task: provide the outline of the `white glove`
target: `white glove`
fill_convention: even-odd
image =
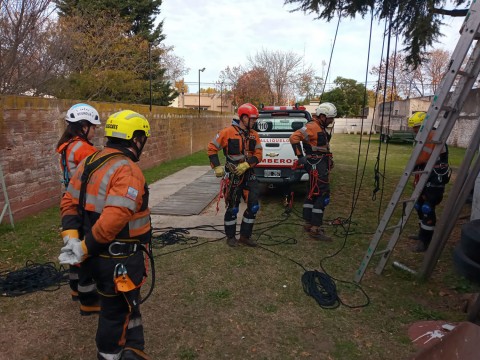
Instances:
[[[69,239],[74,238],[79,239],[79,235],[78,231],[73,229],[68,229],[70,230],[66,230],[62,231],[61,235],[63,238],[64,245],[67,245]]]
[[[61,248],[61,252],[58,258],[60,264],[65,264],[74,265],[80,263],[84,260],[87,253],[85,242],[80,240],[76,238],[70,238],[65,246]]]

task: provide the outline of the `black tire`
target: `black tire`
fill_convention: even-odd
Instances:
[[[463,253],[469,258],[475,262],[480,264],[480,218],[469,222],[463,225],[461,231],[461,237],[460,242]]]
[[[463,276],[467,279],[480,285],[480,264],[472,260],[465,255],[459,243],[455,248],[453,255],[453,260],[455,269],[459,274]]]

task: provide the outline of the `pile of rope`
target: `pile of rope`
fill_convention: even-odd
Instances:
[[[54,291],[59,289],[64,284],[68,283],[68,271],[61,266],[57,270],[55,263],[36,264],[31,261],[27,261],[25,267],[21,269],[13,271],[8,271],[0,272],[0,294],[3,296],[14,297],[38,291]]]

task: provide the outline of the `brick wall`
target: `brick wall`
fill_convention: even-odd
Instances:
[[[14,219],[17,220],[59,203],[62,189],[58,155],[55,151],[56,145],[65,128],[64,116],[67,109],[79,101],[50,99],[21,96],[0,96],[0,159]],[[150,121],[151,135],[146,145],[139,164],[142,169],[147,169],[169,160],[173,160],[205,149],[209,141],[213,138],[217,131],[230,123],[231,115],[205,111],[199,117],[198,110],[193,110],[153,106],[151,113],[148,106],[117,103],[88,102],[99,111],[103,125],[110,114],[124,109],[128,109],[141,113]],[[103,129],[97,129],[94,144],[99,147],[104,145]],[[5,202],[3,191],[0,191],[0,211],[3,207]],[[3,219],[8,219],[7,213]]]

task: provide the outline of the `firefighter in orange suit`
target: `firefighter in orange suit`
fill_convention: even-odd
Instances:
[[[448,162],[448,147],[445,145],[436,161],[429,178],[414,206],[417,212],[419,220],[419,231],[417,236],[410,236],[411,239],[417,240],[417,244],[411,250],[415,252],[426,252],[432,238],[436,223],[436,216],[435,207],[442,201],[445,189],[445,185],[449,182],[451,171]],[[428,135],[422,151],[416,161],[414,171],[423,171],[428,161],[435,146],[432,140],[436,130],[432,130]],[[408,125],[416,133],[418,133],[426,117],[426,112],[415,112],[408,120]],[[420,175],[417,174],[414,179],[414,186],[416,186]]]
[[[126,109],[110,116],[105,124],[106,148],[86,158],[79,166],[72,178],[61,203],[62,225],[65,230],[63,235],[69,237],[67,244],[61,250],[60,263],[73,265],[79,263],[91,271],[96,282],[100,298],[101,309],[99,317],[96,339],[98,359],[150,359],[144,352],[144,338],[142,320],[139,307],[140,303],[140,288],[146,277],[146,261],[145,254],[149,254],[147,249],[151,239],[151,225],[148,204],[148,189],[142,172],[136,163],[139,159],[150,132],[150,127],[146,118],[138,113]]]
[[[252,247],[258,245],[251,237],[256,216],[259,209],[259,186],[253,169],[262,159],[263,154],[262,147],[258,133],[252,128],[259,116],[258,109],[249,102],[240,106],[237,111],[238,119],[233,119],[231,126],[222,129],[208,145],[208,154],[211,166],[214,170],[216,176],[228,182],[224,190],[225,199],[227,208],[224,217],[224,227],[228,245],[233,247],[242,244]],[[247,207],[243,214],[240,230],[240,238],[236,239],[236,227],[240,201],[247,192]],[[222,149],[226,159],[226,164],[224,168],[221,164],[217,153]]]
[[[91,142],[95,134],[96,126],[101,124],[99,115],[96,109],[87,104],[80,103],[71,107],[67,112],[65,118],[67,126],[57,145],[56,151],[60,154],[60,166],[63,176],[63,183],[67,189],[70,180],[78,165],[83,159],[97,151]],[[95,284],[90,274],[81,270],[81,266],[70,266],[69,275],[69,281],[71,292],[72,300],[80,300],[80,312],[83,316],[99,312],[99,300]]]
[[[330,200],[330,194],[329,175],[333,166],[333,162],[329,144],[331,133],[328,132],[327,127],[332,124],[337,114],[336,107],[328,101],[319,105],[312,117],[313,121],[309,122],[303,127],[293,133],[290,137],[290,142],[295,154],[298,158],[298,164],[304,166],[309,175],[309,181],[307,187],[307,194],[304,201],[302,214],[305,221],[304,228],[309,234],[311,238],[322,241],[331,241],[332,239],[326,235],[322,228],[324,211]],[[302,142],[305,153],[305,155],[302,150]]]

